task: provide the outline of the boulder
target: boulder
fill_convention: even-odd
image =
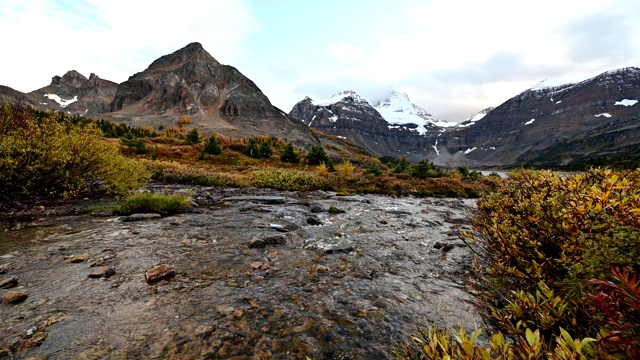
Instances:
[[[147,283],[151,284],[162,280],[167,279],[175,274],[174,267],[170,265],[164,264],[161,264],[150,267],[152,268],[147,269],[144,276]]]
[[[29,294],[24,292],[10,291],[9,291],[2,297],[2,302],[5,302],[9,304],[16,304],[22,302],[28,298]]]
[[[0,288],[6,289],[8,288],[12,288],[18,285],[18,278],[16,277],[11,277],[0,281]]]
[[[90,278],[107,278],[115,274],[116,272],[114,267],[110,266],[99,266],[94,268],[88,276]]]

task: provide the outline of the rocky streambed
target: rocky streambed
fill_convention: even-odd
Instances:
[[[5,300],[0,306],[0,358],[95,359],[225,358],[246,359],[385,359],[393,357],[392,349],[421,325],[458,326],[473,330],[483,325],[467,286],[473,252],[459,237],[461,231],[469,230],[475,200],[376,196],[372,195],[344,196],[322,192],[300,193],[258,189],[224,189],[153,185],[151,191],[190,192],[195,206],[186,213],[163,217],[157,215],[118,217],[104,213],[60,216],[44,215],[27,220],[0,222],[0,281],[13,280],[0,293]],[[27,298],[11,299],[21,292]],[[343,212],[329,213],[331,206]]]

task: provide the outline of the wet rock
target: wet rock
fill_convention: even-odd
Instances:
[[[99,210],[91,212],[91,215],[95,217],[109,217],[114,216],[114,211],[109,209],[110,210]]]
[[[39,211],[44,211],[46,210],[45,206],[40,205],[36,205],[35,207],[34,205],[34,210]]]
[[[299,200],[282,196],[253,196],[247,195],[249,196],[239,196],[227,197],[220,200],[226,202],[254,202],[266,204],[275,204],[298,203]]]
[[[258,238],[253,238],[253,239],[249,241],[248,246],[250,248],[263,248],[266,246],[266,242],[262,239]]]
[[[18,278],[14,276],[0,281],[0,288],[6,289],[15,287],[18,283]]]
[[[329,207],[328,212],[329,213],[333,215],[344,213],[345,213],[345,210],[341,209],[338,208],[332,205],[332,206]]]
[[[270,228],[280,232],[290,232],[298,230],[300,227],[297,225],[287,221],[281,220],[277,222],[268,223]]]
[[[90,278],[107,278],[115,274],[116,272],[114,267],[110,266],[99,266],[94,268],[88,276]]]
[[[309,216],[306,220],[306,221],[309,225],[318,226],[323,224],[323,222],[316,216]]]
[[[195,333],[196,337],[205,339],[211,337],[215,330],[215,328],[209,325],[201,325],[196,328]]]
[[[309,205],[310,211],[313,213],[320,213],[326,211],[328,208],[325,208],[324,204],[320,202],[310,202]]]
[[[161,218],[161,215],[156,213],[136,213],[138,214],[133,214],[123,218],[122,221],[125,222],[130,222],[146,220],[151,219]]]
[[[250,264],[250,267],[254,270],[268,270],[270,267],[268,263],[262,262],[254,262]]]
[[[80,263],[85,261],[89,259],[89,257],[87,254],[83,254],[81,255],[74,255],[67,257],[66,256],[66,261],[70,263]]]
[[[11,291],[7,291],[3,297],[1,301],[10,304],[16,304],[22,302],[28,298],[29,294],[24,292]]]
[[[8,271],[10,267],[9,264],[1,264],[0,267],[0,275],[3,274],[4,274]]]
[[[169,278],[174,275],[174,267],[170,265],[163,264],[159,264],[152,267],[146,270],[144,277],[146,282],[150,284]]]

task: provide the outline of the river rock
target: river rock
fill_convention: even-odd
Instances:
[[[18,278],[14,276],[0,281],[0,288],[6,289],[8,288],[12,288],[18,285]]]
[[[4,296],[3,295],[2,301],[7,303],[10,304],[16,304],[22,302],[28,298],[29,294],[24,292],[11,291],[7,291]]]
[[[88,260],[89,256],[87,254],[84,254],[80,255],[73,255],[66,258],[66,261],[70,263],[80,263],[85,261]]]
[[[266,245],[265,241],[263,239],[257,238],[253,238],[250,242],[249,240],[248,247],[251,248],[264,248]]]
[[[168,278],[174,275],[174,267],[170,265],[162,264],[153,266],[146,271],[144,276],[147,283],[154,283]]]
[[[99,266],[94,268],[88,276],[90,278],[107,278],[111,276],[116,273],[115,268],[111,266]]]
[[[156,213],[136,213],[123,218],[122,221],[125,222],[130,222],[146,220],[151,219],[161,218],[161,215]]]
[[[306,221],[309,225],[318,226],[323,224],[323,222],[316,216],[309,216],[306,220]]]

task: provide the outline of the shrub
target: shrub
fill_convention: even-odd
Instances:
[[[506,307],[493,313],[500,329],[508,332],[523,331],[524,325],[541,330],[546,340],[561,327],[578,337],[594,336],[602,326],[592,315],[595,306],[587,296],[599,282],[587,282],[592,278],[603,279],[608,276],[610,267],[627,268],[637,273],[640,268],[640,169],[633,172],[615,172],[605,169],[593,169],[570,177],[563,177],[549,171],[513,171],[510,179],[500,183],[496,192],[486,196],[477,203],[483,213],[475,222],[475,226],[486,236],[483,242],[488,257],[485,269],[480,271],[489,299],[507,299]],[[541,295],[536,288],[543,281],[553,296]],[[626,314],[624,321],[637,322],[639,316]],[[550,310],[549,304],[556,306],[556,312]]]
[[[228,187],[242,187],[246,185],[243,182],[231,175],[212,172],[202,168],[180,164],[175,162],[159,161],[148,161],[143,161],[151,175],[151,179],[158,182],[176,184],[209,186]]]
[[[134,149],[134,153],[137,154],[145,154],[148,152],[145,144],[141,139],[134,137],[131,133],[127,133],[121,140],[121,144],[124,146]]]
[[[179,120],[178,122],[180,126],[184,126],[190,124],[192,124],[192,121],[190,117],[186,115],[181,115],[179,116]]]
[[[14,104],[1,104],[0,109],[0,187],[2,191],[0,202],[29,198],[42,198],[49,199],[87,196],[100,192],[115,194],[123,194],[143,184],[148,179],[148,173],[137,161],[128,159],[118,154],[117,146],[109,143],[100,138],[100,132],[94,124],[82,124],[74,125],[71,117],[49,113],[37,113],[30,109]]]
[[[154,193],[140,193],[128,197],[121,206],[117,209],[116,213],[123,215],[129,215],[135,213],[146,213],[150,212],[159,213],[164,215],[173,214],[179,212],[181,209],[190,205],[190,200],[188,197],[181,195],[169,195]]]
[[[326,184],[322,178],[315,174],[303,171],[291,169],[266,169],[253,172],[250,179],[252,186],[266,188],[271,188],[279,190],[305,191],[314,190],[318,190],[326,188]]]
[[[589,295],[595,302],[598,314],[594,314],[594,319],[601,327],[603,336],[598,342],[604,353],[622,355],[630,359],[640,358],[640,281],[626,269],[622,271],[611,269],[613,281],[594,279],[588,281],[597,288]]]
[[[353,174],[356,168],[350,161],[345,161],[337,166],[336,169],[339,174],[339,175],[347,177]]]
[[[291,144],[287,144],[284,148],[283,152],[280,158],[281,162],[297,163],[299,162],[299,158]]]
[[[448,329],[440,330],[434,325],[425,329],[420,329],[411,337],[411,341],[403,344],[395,351],[396,359],[400,360],[427,359],[431,360],[448,359],[484,360],[495,359],[507,360],[522,359],[551,359],[555,360],[582,359],[588,358],[594,354],[594,338],[574,339],[562,328],[552,341],[545,341],[541,337],[539,331],[527,329],[513,342],[507,340],[503,334],[498,332],[490,337],[487,345],[481,344],[478,340],[481,334],[481,330],[477,330],[469,335],[461,325],[458,331]]]

